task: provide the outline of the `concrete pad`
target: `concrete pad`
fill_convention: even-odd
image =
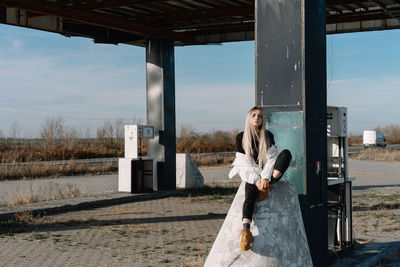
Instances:
[[[176,153],[176,187],[180,189],[195,188],[204,187],[204,178],[197,166],[191,157],[189,153]]]
[[[254,217],[251,228],[254,238],[254,242],[251,249],[247,251],[240,251],[240,232],[242,228],[242,207],[244,200],[244,181],[240,186],[225,220],[213,245],[204,266],[303,266],[313,266],[305,232],[296,190],[295,185],[289,182],[282,181],[275,184],[268,197],[263,202],[256,202]]]

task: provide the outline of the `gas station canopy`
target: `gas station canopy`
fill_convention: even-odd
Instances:
[[[217,44],[224,42],[255,40],[256,105],[260,106],[267,117],[269,127],[278,136],[284,136],[279,146],[290,148],[294,159],[289,180],[296,184],[312,259],[316,266],[327,266],[328,241],[334,247],[334,241],[328,239],[328,232],[335,236],[336,226],[328,226],[328,211],[335,215],[346,214],[342,221],[351,219],[351,186],[328,189],[328,176],[326,82],[326,34],[395,29],[400,28],[400,0],[123,0],[0,0],[0,23],[59,33],[65,36],[77,36],[91,38],[97,43],[117,44],[122,43],[146,47],[146,87],[147,125],[154,127],[154,139],[149,139],[148,154],[152,161],[153,190],[176,190],[176,144],[174,46],[181,45]],[[343,195],[349,196],[348,206],[328,206],[328,200],[336,204]],[[347,172],[344,167],[338,167],[345,183]],[[350,223],[346,231],[342,231],[343,235],[352,237]],[[343,144],[347,140],[338,139],[338,144]],[[336,157],[341,158],[343,153]]]
[[[255,9],[253,0],[106,0],[0,0],[0,23],[25,27],[59,33],[66,36],[76,36],[92,38],[96,43],[107,43],[114,44],[123,43],[141,46],[145,46],[146,39],[153,38],[164,38],[174,40],[175,45],[187,45],[206,44],[239,41],[254,40],[254,33]],[[400,29],[400,0],[326,0],[326,30],[328,34],[391,29]]]

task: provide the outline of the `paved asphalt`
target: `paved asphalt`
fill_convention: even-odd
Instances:
[[[116,192],[118,184],[118,177],[116,173],[112,175],[65,177],[61,178],[8,181],[0,181],[0,204],[5,204],[14,202],[22,196],[34,196],[40,199],[51,199],[61,194],[65,194],[94,195],[98,194]],[[388,162],[349,160],[349,175],[357,178],[353,183],[353,190],[383,190],[400,191],[400,162]],[[224,167],[220,168],[199,168],[204,177],[206,184],[216,180],[224,180],[228,179],[229,167]],[[240,179],[236,177],[233,179]]]
[[[208,202],[203,199],[192,201],[190,197],[184,201],[174,198],[160,199],[152,201],[131,201],[115,206],[109,205],[101,209],[86,209],[82,211],[51,216],[45,221],[39,221],[24,232],[6,236],[0,236],[0,245],[2,245],[0,266],[160,266],[183,266],[195,266],[198,260],[204,258],[220,227],[229,206],[226,202],[213,200]],[[58,194],[66,194],[79,191],[83,195],[92,196],[77,198],[81,201],[94,201],[97,195],[104,200],[104,193],[110,192],[110,202],[115,200],[116,194],[121,199],[128,197],[117,194],[117,175],[105,175],[101,176],[87,176],[0,182],[0,194],[3,203],[0,207],[0,214],[8,209],[5,203],[12,202],[20,194],[32,195],[46,199]],[[400,190],[400,163],[349,160],[349,174],[356,177],[353,190]],[[374,266],[384,254],[391,255],[400,252],[400,242],[379,240],[354,250],[361,255],[352,255],[341,257],[339,261],[331,266]],[[206,183],[227,178],[229,168],[201,168]],[[64,205],[75,205],[76,198],[61,201]],[[398,266],[399,260],[397,256],[391,264],[382,266]],[[185,252],[178,255],[176,251]]]

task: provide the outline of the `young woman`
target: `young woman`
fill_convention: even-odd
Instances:
[[[243,204],[242,218],[243,226],[241,233],[242,237],[241,242],[241,250],[249,250],[254,239],[250,230],[250,226],[253,215],[255,202],[264,200],[272,188],[272,184],[280,180],[280,179],[289,166],[292,157],[290,151],[285,149],[280,154],[275,144],[273,133],[265,129],[265,125],[263,113],[259,107],[254,107],[247,113],[244,132],[239,133],[236,138],[237,154],[232,166],[234,166],[229,175],[231,179],[235,174],[239,174],[242,180],[246,182],[245,187],[245,200]]]

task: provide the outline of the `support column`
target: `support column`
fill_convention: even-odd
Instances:
[[[162,39],[151,39],[146,42],[146,84],[147,114],[147,124],[154,127],[154,139],[149,141],[149,157],[153,159],[153,173],[154,171],[153,186],[154,190],[176,190],[176,136],[175,113],[175,84],[174,61],[174,44],[172,40]]]
[[[327,167],[326,113],[327,109],[326,90],[326,33],[325,0],[256,0],[256,105],[262,107],[266,115],[267,127],[273,132],[277,144],[280,149],[288,148],[292,152],[293,160],[284,178],[296,184],[309,245],[314,265],[319,266],[326,266],[327,244],[327,212],[326,199],[327,177],[326,173]]]

